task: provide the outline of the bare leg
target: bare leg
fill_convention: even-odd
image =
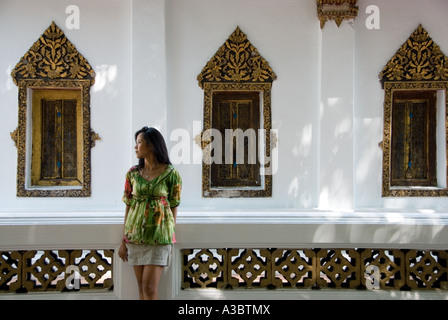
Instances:
[[[134,266],[134,269],[138,285],[139,290],[139,294],[140,300],[158,300],[158,287],[159,283],[163,270],[164,266],[150,265],[141,265],[139,266]]]

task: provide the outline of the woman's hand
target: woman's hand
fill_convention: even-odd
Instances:
[[[119,257],[124,261],[128,261],[127,248],[124,240],[122,240],[118,253]]]

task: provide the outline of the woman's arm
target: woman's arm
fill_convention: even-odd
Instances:
[[[125,212],[125,216],[124,220],[122,233],[121,238],[121,244],[118,252],[119,256],[123,261],[127,261],[127,249],[126,245],[124,232],[124,228],[127,218],[128,213],[130,208],[130,206],[126,206]]]
[[[174,220],[175,224],[176,223],[177,215],[178,209],[177,211],[178,207],[172,207],[171,210],[173,214]]]

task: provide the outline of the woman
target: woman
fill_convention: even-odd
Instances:
[[[133,266],[138,284],[140,299],[149,300],[158,299],[158,285],[164,267],[169,265],[172,247],[175,241],[174,235],[175,223],[177,215],[177,207],[180,202],[180,196],[182,181],[178,172],[170,162],[165,141],[159,131],[153,128],[144,127],[135,133],[136,142],[135,149],[136,155],[139,160],[139,164],[130,168],[126,175],[123,201],[126,205],[123,237],[119,251],[119,256]]]

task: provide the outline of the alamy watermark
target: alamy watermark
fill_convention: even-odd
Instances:
[[[66,7],[65,13],[70,15],[66,18],[66,28],[69,29],[80,29],[80,10],[78,6],[76,5],[70,5]]]
[[[378,266],[374,265],[369,265],[366,267],[365,274],[365,285],[368,290],[375,290],[380,289],[380,272]]]
[[[367,29],[372,30],[376,29],[380,29],[380,10],[378,6],[376,5],[370,5],[366,7],[366,11],[365,12],[366,14],[370,14],[367,18],[365,22],[365,25]]]
[[[170,149],[170,158],[173,164],[227,164],[236,166],[243,164],[254,164],[259,163],[262,168],[261,174],[268,175],[272,175],[276,173],[278,169],[278,148],[270,148],[270,152],[266,149],[267,141],[267,131],[264,129],[255,130],[250,128],[245,130],[239,129],[225,129],[223,134],[220,130],[212,128],[201,132],[201,121],[193,121],[193,133],[198,132],[193,138],[188,130],[181,128],[176,129],[172,131],[169,138],[171,142],[176,142]],[[270,143],[272,147],[274,138],[278,139],[278,129],[270,129]],[[200,147],[195,148],[193,145],[195,141],[204,147],[202,151]]]
[[[70,265],[65,269],[66,274],[70,274],[67,278],[65,282],[66,288],[70,290],[74,289],[79,290],[80,288],[80,276],[79,267],[74,265]]]

